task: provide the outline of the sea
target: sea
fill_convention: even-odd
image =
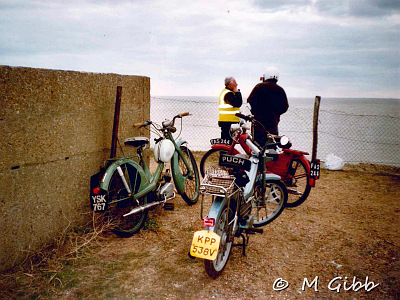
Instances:
[[[346,163],[370,163],[388,165],[400,167],[400,99],[374,98],[321,98],[318,112],[317,133],[317,158],[324,162],[329,154],[333,154],[341,159]],[[191,151],[205,151],[210,149],[210,139],[220,137],[220,129],[217,124],[218,114],[217,97],[201,96],[151,96],[151,120],[158,123],[184,112],[189,112],[190,115],[176,121],[177,131],[174,136],[182,138],[187,141]],[[297,149],[311,153],[313,146],[313,133],[315,109],[315,98],[289,98],[289,109],[281,118],[279,125],[279,134],[288,136],[293,145],[291,149]],[[245,114],[251,114],[244,98],[240,111]],[[152,146],[154,146],[155,135],[151,134]]]

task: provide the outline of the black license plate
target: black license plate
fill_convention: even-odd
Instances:
[[[95,194],[96,193],[91,192],[90,196],[91,208],[93,211],[98,212],[103,212],[107,210],[108,206],[108,202],[106,198],[107,194],[107,192],[103,190],[100,190],[99,192]]]
[[[320,160],[315,160],[317,161],[312,161],[310,167],[310,177],[318,179],[320,176]]]
[[[232,140],[228,139],[217,138],[215,139],[211,139],[210,141],[211,145],[219,144],[230,145],[232,144]]]

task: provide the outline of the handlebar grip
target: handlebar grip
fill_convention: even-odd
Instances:
[[[240,113],[236,113],[235,116],[236,116],[243,119],[249,121],[251,121],[255,118],[252,116],[247,116]]]
[[[189,114],[189,112],[185,112],[180,114],[177,116],[181,118],[184,116],[190,115]]]
[[[152,124],[152,123],[149,119],[148,121],[140,122],[142,123],[137,123],[133,124],[133,127],[144,127]]]

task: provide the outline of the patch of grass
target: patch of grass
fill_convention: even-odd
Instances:
[[[148,257],[150,257],[150,253],[147,251],[141,252],[131,252],[125,253],[121,256],[121,260],[126,261],[137,259],[142,259]]]
[[[157,221],[153,220],[152,218],[148,217],[143,227],[143,230],[151,231],[155,231],[160,228],[160,226]]]
[[[114,298],[115,296],[114,290],[116,283],[121,275],[127,270],[127,265],[123,259],[117,260],[100,259],[95,262],[92,256],[87,259],[80,259],[76,264],[70,265],[62,269],[57,275],[57,279],[62,282],[62,286],[57,290],[60,292],[69,290],[72,291],[77,298],[85,298],[89,297],[100,298]]]

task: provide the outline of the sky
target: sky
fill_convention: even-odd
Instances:
[[[279,70],[279,83],[285,90],[289,97],[355,97],[400,98],[400,0],[236,0],[227,1],[217,0],[50,0],[0,0],[0,65],[17,66],[74,71],[149,76],[151,84],[151,96],[218,96],[224,86],[224,77],[234,76],[244,97],[248,96],[268,66],[276,66]]]

